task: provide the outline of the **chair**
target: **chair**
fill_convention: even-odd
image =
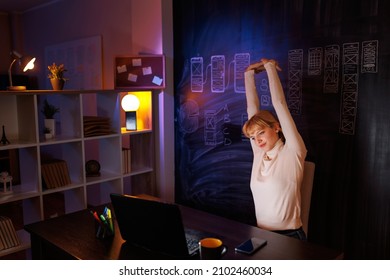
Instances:
[[[311,197],[313,185],[315,168],[315,164],[313,162],[305,161],[304,166],[303,179],[301,187],[301,219],[303,224],[302,226],[306,234],[307,236],[308,234],[308,226],[310,207],[311,201]]]

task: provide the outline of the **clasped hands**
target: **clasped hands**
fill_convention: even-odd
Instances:
[[[273,59],[270,59],[262,58],[260,61],[252,64],[247,67],[246,71],[254,70],[255,74],[257,74],[263,71],[265,71],[265,69],[264,65],[269,62],[273,63],[278,71],[282,71],[282,69],[278,66],[278,62]]]

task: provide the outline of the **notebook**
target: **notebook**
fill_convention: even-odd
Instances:
[[[112,193],[110,196],[114,212],[122,238],[128,243],[138,246],[148,250],[172,257],[179,258],[187,258],[192,257],[198,253],[198,241],[207,234],[191,229],[185,229],[182,222],[182,217],[178,205],[126,195],[116,194]]]

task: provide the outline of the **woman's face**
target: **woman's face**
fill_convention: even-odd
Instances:
[[[258,127],[259,129],[254,131],[250,136],[251,141],[255,141],[255,144],[265,152],[267,152],[271,150],[275,145],[279,138],[278,131],[279,133],[279,127],[275,125],[272,127],[265,126],[263,127]]]

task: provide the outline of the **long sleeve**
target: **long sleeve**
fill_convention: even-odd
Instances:
[[[289,149],[293,149],[300,153],[306,154],[306,150],[305,145],[302,138],[297,129],[294,121],[287,106],[287,105],[282,86],[274,63],[269,62],[264,65],[268,75],[272,103],[278,117],[283,133],[285,137],[286,141],[285,145],[287,145]]]
[[[248,119],[250,118],[258,112],[260,108],[260,104],[258,96],[258,93],[256,88],[254,74],[255,76],[254,70],[250,70],[245,72],[245,89],[247,105],[247,109]]]

